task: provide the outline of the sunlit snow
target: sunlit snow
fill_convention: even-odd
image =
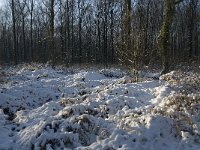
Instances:
[[[100,70],[94,69],[53,69],[47,66],[37,65],[29,67],[21,66],[21,68],[7,68],[3,70],[9,75],[5,79],[6,82],[1,84],[0,93],[0,149],[18,149],[22,150],[33,149],[37,150],[42,149],[112,149],[148,150],[162,150],[193,149],[195,150],[200,149],[200,141],[197,132],[195,137],[186,131],[181,130],[179,135],[173,119],[157,112],[162,110],[166,104],[165,98],[174,94],[177,89],[172,87],[162,79],[152,79],[136,83],[131,81],[127,73],[119,69],[104,69]],[[168,112],[175,111],[172,107],[165,111]],[[200,120],[199,117],[196,121],[196,125],[199,126]],[[153,77],[155,74],[147,74],[146,77]]]

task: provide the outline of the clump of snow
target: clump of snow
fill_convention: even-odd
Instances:
[[[0,136],[0,149],[20,149],[24,150],[29,149],[160,149],[164,150],[173,149],[200,149],[200,133],[199,104],[200,98],[198,90],[199,74],[193,74],[187,73],[181,76],[181,82],[178,81],[180,75],[176,72],[172,72],[163,76],[158,80],[158,74],[144,73],[142,82],[136,82],[125,72],[119,69],[87,70],[75,70],[60,68],[54,69],[49,66],[33,64],[35,65],[21,65],[14,68],[8,68],[4,70],[9,74],[8,82],[3,84],[0,90],[0,130],[2,134]],[[146,77],[153,78],[149,81],[145,81]]]

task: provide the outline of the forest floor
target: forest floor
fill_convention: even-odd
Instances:
[[[97,149],[110,150],[114,149],[147,150],[196,150],[200,148],[200,66],[193,67],[183,66],[179,66],[173,71],[167,74],[157,77],[158,74],[143,71],[139,72],[139,82],[135,82],[134,77],[130,77],[126,71],[117,68],[103,69],[79,69],[58,67],[53,69],[47,65],[34,64],[30,65],[25,64],[14,67],[7,67],[1,70],[0,77],[0,149],[5,150],[13,149],[15,150],[42,149],[55,150],[64,149]]]

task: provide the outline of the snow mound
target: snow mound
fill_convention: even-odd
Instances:
[[[178,82],[178,73],[172,72],[160,77],[160,80],[155,80],[139,82],[132,82],[131,77],[128,77],[126,73],[118,69],[91,70],[70,71],[58,69],[52,69],[51,67],[39,65],[27,66],[23,66],[14,68],[9,68],[5,71],[13,72],[9,76],[8,82],[3,84],[0,90],[0,132],[0,149],[19,149],[23,150],[32,149],[113,149],[160,149],[164,150],[173,149],[200,149],[200,127],[199,114],[200,106],[199,102],[200,98],[196,82],[199,82],[198,74],[193,75],[188,73],[182,77],[182,83]]]

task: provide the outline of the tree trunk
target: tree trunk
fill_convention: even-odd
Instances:
[[[175,9],[175,4],[174,0],[165,0],[164,3],[164,18],[160,33],[159,41],[160,53],[161,51],[162,67],[163,67],[162,74],[163,74],[167,73],[169,70],[169,50],[170,45],[169,47],[170,30],[171,24],[172,24],[173,16]]]
[[[23,16],[22,21],[22,28],[23,42],[23,54],[24,52],[23,57],[24,55],[23,59],[25,62],[27,58],[26,51],[26,44],[25,31],[25,18],[23,15],[22,18]]]
[[[13,38],[13,44],[14,58],[14,62],[16,65],[18,61],[17,58],[17,45],[16,41],[17,43],[16,38],[16,25],[15,10],[15,5],[14,0],[12,0],[11,6],[12,12],[12,16],[13,30],[13,36],[14,40]]]
[[[111,59],[110,62],[113,63],[114,63],[114,11],[112,7],[110,12],[111,18],[111,22],[110,26],[111,34],[111,57],[110,55]],[[113,5],[112,3],[111,7]]]
[[[50,58],[51,62],[52,60],[53,66],[55,63],[55,58],[54,43],[54,16],[55,18],[54,13],[54,4],[55,0],[50,0],[50,56],[49,54]]]
[[[67,40],[66,38],[66,42],[67,48],[66,51],[68,52],[67,55],[68,53],[67,60],[67,65],[69,65],[69,64],[71,60],[70,61],[71,57],[70,55],[71,53],[70,38],[70,16],[69,5],[69,1],[68,0],[66,1],[67,5],[67,9],[66,13],[67,11],[66,22],[66,28],[67,28],[65,32]]]
[[[78,30],[79,44],[79,54],[78,52],[79,58],[79,63],[81,66],[82,60],[82,32],[81,34],[82,30],[82,14],[80,5],[81,1],[80,0],[78,1],[78,5],[79,15],[78,13],[79,17],[78,26]]]
[[[32,62],[33,60],[33,9],[34,5],[33,4],[33,0],[31,0],[31,4],[30,17],[31,17],[30,24],[30,54],[31,56],[30,57]]]

